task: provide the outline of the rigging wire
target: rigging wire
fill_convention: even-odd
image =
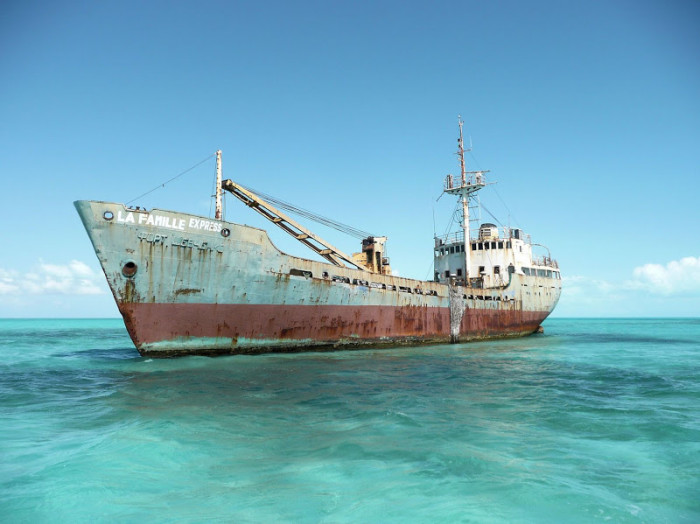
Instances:
[[[267,194],[245,186],[241,186],[264,199],[289,212],[303,217],[359,239],[362,239],[376,235],[360,229],[334,220],[293,205],[277,198]]]
[[[141,195],[125,203],[128,205],[138,200],[162,187],[189,172],[207,161],[211,158],[215,156],[215,152],[194,165],[168,180],[160,184],[152,189]]]
[[[511,216],[517,225],[519,222],[516,217],[513,216],[507,204],[501,196],[497,190],[495,186],[491,186],[494,192],[505,208],[508,214],[509,219]],[[505,227],[485,206],[481,205],[482,208],[503,227]],[[471,157],[479,170],[480,168],[479,163],[474,154],[470,150],[470,157]]]
[[[212,218],[212,208],[216,200],[216,190],[217,192],[216,183],[216,179],[215,177],[212,183],[212,198],[210,198],[210,205],[208,217]]]
[[[435,259],[431,260],[427,269],[426,268],[425,276],[423,280],[428,281],[434,271],[434,260]]]
[[[500,195],[494,185],[493,189],[499,199],[506,209],[509,217],[512,217],[516,224],[516,225],[520,223],[519,222],[516,217],[512,214],[506,203]]]
[[[508,213],[508,217],[513,217],[517,225],[518,221],[512,214],[508,206],[499,193],[494,185],[492,188],[495,193],[505,208]],[[503,227],[505,227],[486,207],[481,204],[481,207],[493,218]],[[470,150],[470,156],[473,160],[479,170],[481,169],[478,161],[474,154]]]
[[[313,221],[327,226],[354,237],[362,239],[376,235],[360,229],[334,220],[293,205],[275,197],[248,187],[242,186],[246,189],[258,195],[285,210]],[[217,154],[213,153],[197,163],[173,177],[126,203],[128,205],[161,188],[196,168]],[[211,202],[209,215],[211,215]]]
[[[487,212],[501,227],[505,227],[496,216],[492,213],[482,204],[481,203],[481,208]]]
[[[469,155],[472,159],[476,165],[478,171],[480,171],[482,170],[480,165],[477,159],[471,150],[470,152],[469,150]]]
[[[446,238],[449,236],[456,218],[459,214],[460,201],[457,201],[453,210],[451,214],[450,219],[445,230],[444,234],[437,238]]]

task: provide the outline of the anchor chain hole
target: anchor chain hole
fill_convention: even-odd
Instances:
[[[136,263],[132,261],[127,261],[124,265],[122,269],[122,274],[127,277],[132,277],[136,274],[138,267]]]

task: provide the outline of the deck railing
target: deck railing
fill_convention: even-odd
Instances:
[[[533,257],[532,260],[534,265],[539,266],[544,266],[553,268],[558,269],[558,262],[554,259],[547,256],[543,256],[541,257]]]

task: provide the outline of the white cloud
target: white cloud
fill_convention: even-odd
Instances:
[[[564,275],[562,278],[568,293],[575,294],[595,292],[605,294],[613,291],[614,287],[610,282],[604,280],[591,278],[577,275],[569,276]]]
[[[0,268],[0,295],[13,294],[20,292],[20,287],[16,283],[16,273],[9,271]]]
[[[664,266],[657,264],[648,264],[635,268],[633,272],[634,279],[625,283],[630,289],[641,289],[658,295],[683,295],[700,293],[700,257],[685,257],[677,261],[672,261]]]
[[[560,314],[572,316],[624,316],[635,315],[640,316],[697,315],[700,310],[700,257],[685,257],[679,260],[670,262],[665,265],[655,264],[647,264],[634,268],[630,278],[620,282],[598,279],[577,275],[563,277],[563,293],[556,311]]]
[[[68,265],[47,264],[42,261],[35,267],[24,273],[13,270],[7,270],[0,268],[0,295],[22,295],[29,294],[33,295],[50,294],[75,295],[90,295],[103,294],[107,291],[101,274],[91,268],[86,264],[77,260],[72,260]]]
[[[634,291],[644,291],[662,296],[679,295],[700,295],[700,257],[685,257],[677,261],[671,261],[664,266],[660,264],[647,264],[637,267],[633,270],[631,279],[618,283],[576,275],[563,278],[567,293],[578,294],[614,295]]]

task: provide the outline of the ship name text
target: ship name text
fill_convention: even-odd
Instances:
[[[195,218],[184,219],[150,213],[138,213],[117,211],[117,223],[146,225],[181,231],[190,230],[204,231],[221,232],[223,225],[219,222],[210,220]],[[134,216],[138,214],[138,219]]]

